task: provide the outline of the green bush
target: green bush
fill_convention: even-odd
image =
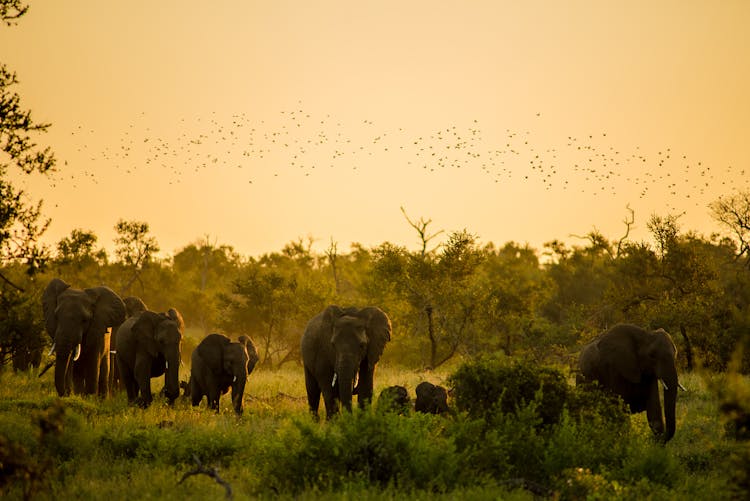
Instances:
[[[536,404],[532,403],[519,408],[515,413],[503,413],[498,406],[495,411],[487,413],[484,418],[472,421],[460,419],[449,429],[458,450],[464,458],[464,474],[468,483],[472,477],[499,479],[522,478],[526,480],[540,481],[544,480],[543,461],[547,441],[540,430],[541,419]]]
[[[449,378],[449,383],[453,388],[453,396],[457,410],[467,412],[470,417],[483,417],[498,410],[504,413],[513,413],[518,409],[535,401],[539,404],[537,408],[542,424],[549,425],[559,421],[570,390],[564,376],[557,370],[522,361],[506,362],[489,358],[483,358],[478,360],[464,363]]]
[[[399,489],[425,489],[431,491],[444,491],[454,486],[458,475],[460,461],[453,445],[444,433],[441,418],[429,415],[416,415],[405,417],[390,413],[376,413],[369,410],[356,410],[350,414],[345,414],[328,423],[320,424],[305,420],[296,420],[282,434],[280,442],[268,452],[265,475],[268,480],[268,487],[275,491],[297,493],[313,486],[329,489],[360,482],[386,487],[393,486]]]

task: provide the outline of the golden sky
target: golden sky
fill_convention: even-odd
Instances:
[[[38,120],[54,124],[40,142],[54,147],[60,170],[53,178],[15,176],[32,197],[45,199],[45,214],[53,219],[46,239],[53,244],[76,227],[94,231],[109,250],[118,218],[147,221],[165,256],[204,236],[251,256],[279,250],[292,239],[312,237],[319,252],[333,239],[344,252],[352,241],[369,246],[388,241],[415,249],[418,241],[399,208],[403,206],[412,219],[432,219],[431,230],[470,230],[483,242],[504,243],[511,240],[541,248],[544,242],[598,229],[611,239],[622,236],[627,204],[636,212],[634,238],[646,238],[646,221],[651,214],[681,214],[682,228],[707,235],[720,229],[708,214],[707,203],[750,184],[750,1],[518,1],[252,2],[140,1],[122,2],[33,0],[30,12],[14,27],[0,27],[0,59],[18,74],[23,103]]]

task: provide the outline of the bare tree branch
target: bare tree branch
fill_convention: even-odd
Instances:
[[[400,208],[410,226],[412,226],[418,233],[422,244],[421,253],[423,259],[427,253],[427,246],[428,242],[443,232],[443,230],[438,231],[430,235],[427,234],[427,227],[432,221],[431,219],[426,221],[422,218],[417,222],[412,221],[408,216],[403,206]]]
[[[226,499],[233,499],[233,492],[230,484],[221,478],[218,474],[217,468],[213,467],[208,468],[203,465],[197,455],[192,455],[197,465],[196,469],[186,472],[177,484],[179,485],[186,479],[191,476],[196,475],[203,474],[213,478],[216,482],[224,487],[226,492]]]

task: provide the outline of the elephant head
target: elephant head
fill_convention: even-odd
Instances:
[[[377,408],[379,412],[394,412],[399,414],[403,414],[407,413],[410,405],[410,398],[407,389],[403,386],[395,385],[384,388],[378,397]]]
[[[373,390],[373,375],[375,366],[383,351],[386,343],[390,340],[391,330],[390,321],[382,310],[372,307],[360,309],[352,308],[344,309],[334,306],[325,309],[322,329],[329,334],[328,338],[334,353],[333,375],[332,387],[338,390],[338,397],[341,403],[347,410],[351,410],[352,395],[358,378],[357,391],[360,406],[371,399]]]
[[[255,345],[251,338],[245,335],[241,335],[238,339],[241,344],[245,345],[247,353],[249,358],[247,366],[247,374],[250,375],[259,360],[259,356]]]
[[[143,346],[152,361],[151,372],[151,377],[165,375],[165,393],[169,401],[173,402],[179,395],[179,370],[181,358],[181,345],[184,329],[184,323],[180,314],[173,308],[164,313],[158,313],[151,311],[145,311],[139,314],[132,327],[132,331],[138,341],[139,345]]]
[[[614,327],[585,347],[580,357],[580,369],[585,379],[598,381],[600,385],[620,395],[633,413],[646,411],[649,424],[653,431],[665,442],[671,439],[675,432],[675,414],[677,390],[682,387],[679,383],[676,365],[677,350],[671,336],[662,329],[648,331],[636,326],[622,324]],[[663,387],[664,413],[663,417],[659,396],[659,381]]]
[[[55,385],[60,396],[70,393],[72,377],[72,365],[82,356],[84,380],[86,393],[95,393],[98,381],[100,359],[108,348],[105,344],[105,340],[108,329],[123,322],[125,318],[125,305],[118,295],[108,288],[103,286],[83,290],[73,289],[60,278],[54,278],[46,287],[42,297],[42,304],[46,329],[53,341],[52,351],[56,351],[55,372]]]
[[[419,412],[435,414],[444,414],[449,412],[449,408],[447,402],[447,390],[441,386],[430,383],[426,381],[422,381],[416,388],[416,395],[415,410]]]

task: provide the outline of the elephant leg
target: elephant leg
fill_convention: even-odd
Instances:
[[[79,360],[72,362],[72,386],[74,394],[85,394],[85,374],[86,368],[82,359],[84,354],[79,355]]]
[[[649,391],[646,409],[647,417],[649,425],[654,434],[659,435],[663,435],[664,431],[664,423],[662,415],[662,411],[659,394],[659,386],[657,381],[655,381],[649,386]]]
[[[209,381],[208,386],[207,393],[208,395],[209,407],[219,413],[220,407],[220,397],[221,393],[219,389],[217,384],[213,381]]]
[[[140,405],[145,408],[149,406],[153,399],[151,391],[151,360],[145,358],[141,358],[136,360],[134,371],[135,381],[137,388],[140,393]]]
[[[84,388],[85,394],[90,395],[96,394],[99,381],[99,377],[100,363],[101,359],[99,353],[88,353],[89,357],[83,361],[84,369]]]
[[[370,370],[367,360],[364,360],[361,365],[359,375],[357,399],[359,407],[362,408],[372,400],[374,377],[374,367]]]
[[[327,419],[331,419],[334,416],[339,412],[339,403],[338,398],[337,391],[334,391],[334,388],[328,385],[324,385],[321,389],[321,391],[325,406],[326,410],[326,415]]]
[[[321,391],[316,379],[306,367],[305,369],[305,381],[308,403],[309,408],[314,417],[318,418],[318,413]]]
[[[103,398],[108,397],[109,389],[109,375],[110,371],[109,360],[109,350],[107,349],[102,356],[99,357],[100,364],[99,367],[98,390],[98,395]]]
[[[115,375],[116,371],[116,355],[110,352],[108,355],[109,364],[109,368],[108,387],[110,394],[114,394],[115,391],[116,381]]]
[[[192,406],[198,406],[203,398],[204,392],[201,386],[194,377],[191,376],[189,384],[190,384],[191,400]]]
[[[123,363],[119,359],[118,364],[121,372],[122,382],[125,387],[129,403],[131,403],[136,399],[137,393],[134,376],[132,369],[129,365]]]

